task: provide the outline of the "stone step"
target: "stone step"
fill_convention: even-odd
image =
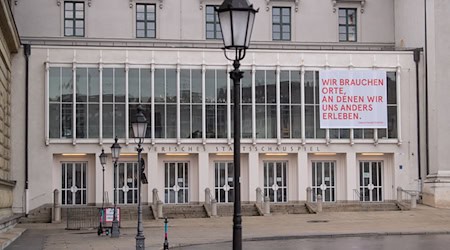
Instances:
[[[372,202],[368,203],[327,203],[323,204],[323,211],[330,212],[348,212],[369,211],[396,211],[400,210],[398,206],[394,203],[388,202],[374,203],[376,202]]]
[[[233,216],[234,210],[233,203],[229,204],[218,204],[217,207],[217,212],[218,216],[226,217],[229,216]],[[258,216],[261,214],[259,214],[257,209],[254,204],[241,204],[241,212],[242,216]]]
[[[50,204],[46,204],[41,206],[30,211],[27,216],[20,218],[19,223],[47,223],[51,222],[52,210],[52,208]]]
[[[286,204],[278,203],[272,203],[270,206],[270,210],[272,214],[308,214],[308,211],[304,203],[295,204],[291,204],[287,203]]]
[[[180,205],[170,204],[166,204],[164,205],[163,206],[163,216],[169,218],[206,218],[207,216],[206,210],[204,209],[203,205],[186,205],[178,204]]]

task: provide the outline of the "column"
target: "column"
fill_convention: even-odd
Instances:
[[[95,153],[95,163],[94,167],[95,175],[95,190],[94,192],[95,196],[95,200],[94,198],[95,205],[101,205],[103,196],[102,197],[103,183],[103,179],[102,166],[100,161],[99,156],[101,152],[97,153]],[[105,168],[105,170],[110,161],[109,161],[111,158],[109,154],[107,165],[106,163]],[[105,181],[106,179],[106,170],[105,172]],[[85,174],[89,175],[89,171]],[[106,185],[105,186],[105,190],[107,190]]]
[[[148,151],[147,153],[147,157],[146,164],[147,162],[146,172],[147,178],[149,183],[146,185],[148,189],[147,195],[147,199],[149,203],[151,203],[153,199],[153,189],[156,188],[158,189],[159,200],[160,198],[164,203],[164,196],[163,198],[164,190],[164,174],[160,175],[159,177],[158,156],[157,152],[152,151]],[[161,166],[161,171],[163,170],[163,166]]]
[[[214,190],[214,188],[209,186],[209,156],[208,152],[200,152],[198,155],[198,165],[197,163],[198,171],[198,192],[199,202],[205,202],[205,190],[208,186],[211,190]]]
[[[310,167],[308,163],[308,156],[307,152],[299,152],[297,155],[297,169],[298,195],[297,199],[302,201],[306,201],[307,199],[306,194],[306,190],[308,186],[310,186],[309,178],[310,174],[310,170],[309,172]]]
[[[354,189],[358,188],[357,164],[356,159],[356,154],[350,152],[345,155],[345,166],[346,184],[347,182],[346,191],[346,199],[349,200],[353,200],[354,198]],[[340,185],[339,182],[338,185]]]
[[[259,160],[259,156],[258,152],[250,152],[248,153],[249,159],[248,164],[248,181],[249,197],[249,201],[256,201],[256,188],[260,187],[263,191],[263,183],[258,182],[260,178],[259,175],[260,171]]]

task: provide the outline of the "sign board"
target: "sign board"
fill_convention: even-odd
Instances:
[[[387,86],[386,71],[378,70],[321,70],[319,78],[320,104],[320,128],[387,128]]]
[[[113,222],[114,214],[114,209],[113,207],[111,208],[105,208],[105,221],[106,223],[111,222]],[[116,208],[116,216],[118,221],[120,222],[120,208]]]

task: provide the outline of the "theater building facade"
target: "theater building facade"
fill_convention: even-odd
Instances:
[[[108,157],[104,173],[106,200],[112,203],[115,198],[119,205],[137,204],[137,144],[133,137],[131,126],[139,104],[143,105],[148,124],[143,153],[148,184],[143,186],[143,203],[152,203],[155,188],[164,204],[193,204],[205,202],[205,189],[209,188],[213,197],[220,203],[233,203],[233,98],[241,98],[241,173],[242,201],[256,202],[256,188],[261,188],[271,202],[282,203],[308,200],[306,189],[310,186],[312,202],[320,195],[325,203],[353,201],[378,202],[396,199],[396,189],[420,190],[417,133],[416,67],[413,50],[395,48],[394,11],[390,0],[376,1],[333,1],[313,4],[309,1],[253,1],[259,9],[251,45],[241,66],[244,74],[241,84],[241,96],[233,97],[233,85],[228,74],[232,69],[231,62],[225,60],[216,26],[208,25],[217,21],[210,7],[222,1],[101,1],[47,1],[35,12],[30,11],[35,4],[18,1],[13,9],[22,39],[31,46],[30,67],[26,69],[24,56],[14,57],[12,105],[18,110],[29,108],[27,126],[23,121],[24,113],[11,118],[16,122],[11,134],[16,141],[12,158],[16,165],[25,165],[21,150],[28,143],[28,177],[24,177],[25,170],[17,169],[15,175],[20,184],[28,178],[29,189],[16,187],[14,209],[28,211],[53,201],[53,189],[61,192],[60,202],[64,206],[88,206],[102,204],[103,173],[99,158],[103,148]],[[321,123],[320,73],[327,70],[358,71],[384,71],[386,128],[322,128]],[[319,23],[323,33],[301,26],[299,21],[313,19],[315,11],[323,11],[324,17]],[[114,167],[110,149],[116,136],[122,149],[118,164]],[[55,23],[38,19],[45,9],[48,16],[54,16]],[[375,19],[386,24],[383,31],[369,24]],[[95,18],[102,12],[114,29]],[[29,72],[28,98],[25,94],[25,69]],[[27,22],[26,13],[40,21],[34,25]],[[170,20],[169,13],[181,13],[177,20]],[[22,136],[26,129],[29,134],[28,140]],[[188,13],[198,13],[188,21]],[[422,85],[423,71],[419,75]]]

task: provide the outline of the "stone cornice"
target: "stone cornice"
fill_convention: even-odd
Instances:
[[[12,187],[12,188],[16,186],[16,181],[12,181],[1,179],[0,180],[0,186],[5,186]]]
[[[6,42],[10,51],[14,53],[18,52],[18,51],[20,44],[20,38],[18,32],[8,1],[0,1],[0,28],[2,32],[5,37]]]

